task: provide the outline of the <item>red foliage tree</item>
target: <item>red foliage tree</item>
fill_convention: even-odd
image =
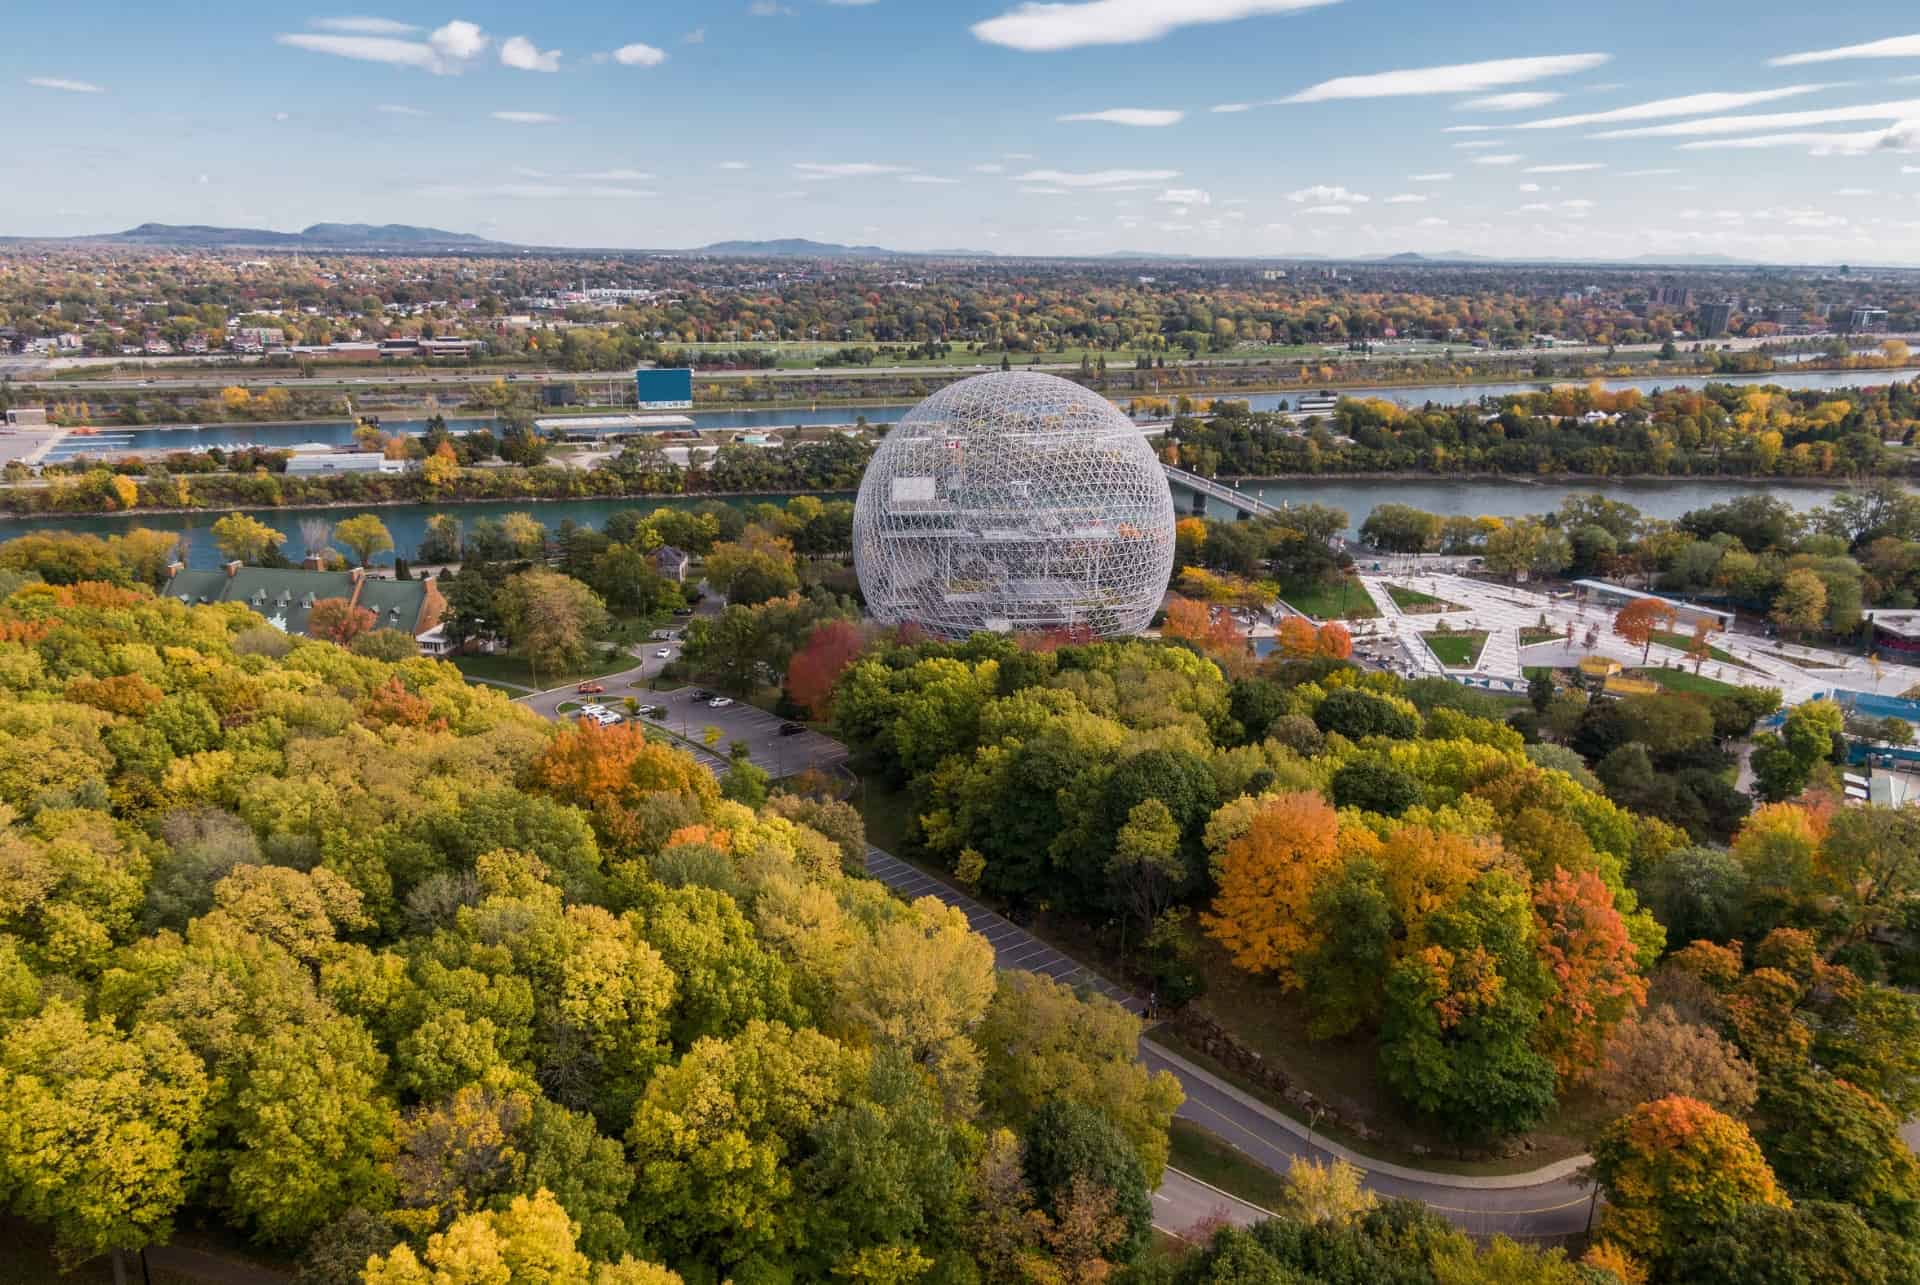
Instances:
[[[1537,951],[1558,991],[1547,1000],[1538,1030],[1541,1051],[1552,1060],[1563,1077],[1579,1079],[1598,1065],[1605,1041],[1616,1025],[1646,1001],[1646,982],[1639,972],[1634,947],[1607,885],[1592,870],[1574,875],[1557,866],[1550,877],[1535,886],[1534,898]]]
[[[310,609],[307,625],[307,635],[346,646],[373,628],[376,619],[370,610],[353,605],[348,599],[335,597],[320,600]]]
[[[850,621],[836,620],[822,623],[814,628],[805,645],[791,659],[786,679],[786,687],[791,701],[808,709],[816,719],[825,719],[831,711],[832,689],[838,678],[858,656],[864,644],[858,627]]]

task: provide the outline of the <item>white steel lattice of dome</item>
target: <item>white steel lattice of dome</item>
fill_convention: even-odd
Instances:
[[[921,402],[884,438],[862,479],[854,516],[855,565],[869,612],[884,624],[915,622],[933,636],[959,640],[977,631],[1084,630],[1096,636],[1134,635],[1148,626],[1167,588],[1173,563],[1175,512],[1166,476],[1141,430],[1106,399],[1069,381],[1032,371],[983,374],[951,385]]]

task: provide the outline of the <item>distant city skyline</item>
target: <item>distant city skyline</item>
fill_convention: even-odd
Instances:
[[[18,128],[0,162],[0,234],[59,236],[117,231],[148,220],[296,230],[318,221],[423,224],[527,245],[648,248],[792,237],[919,251],[962,248],[1013,254],[1365,255],[1411,252],[1575,258],[1718,254],[1763,262],[1920,262],[1920,14],[1886,0],[1822,11],[1776,3],[1619,4],[1571,10],[1501,1],[1458,11],[1397,0],[976,0],[937,6],[905,0],[733,0],[676,11],[590,2],[541,11],[484,2],[445,9],[271,13],[164,1],[129,11],[88,4],[13,13],[0,73]]]

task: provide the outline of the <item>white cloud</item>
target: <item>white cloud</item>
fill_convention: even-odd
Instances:
[[[1522,171],[1530,174],[1555,174],[1593,171],[1607,168],[1605,163],[1588,162],[1584,163],[1560,163],[1531,166]]]
[[[725,161],[719,163],[717,168],[727,171],[745,171],[751,168],[748,163],[740,161]]]
[[[1184,112],[1177,110],[1125,108],[1116,108],[1099,111],[1069,114],[1056,117],[1058,122],[1088,122],[1107,123],[1125,126],[1155,128],[1172,126],[1184,119]]]
[[[683,43],[691,45],[700,45],[705,43],[706,37],[706,29],[703,25],[688,31],[682,38]]]
[[[544,72],[558,72],[561,50],[542,51],[529,39],[523,36],[513,36],[504,41],[500,48],[500,61],[505,66],[520,70]]]
[[[469,21],[453,20],[434,30],[428,37],[428,44],[444,58],[460,61],[470,60],[485,50],[490,41],[479,26]]]
[[[1603,132],[1592,136],[1600,139],[1736,134],[1856,121],[1909,119],[1920,115],[1920,100],[1898,100],[1868,105],[1798,112],[1715,117]]]
[[[1043,169],[1026,172],[1018,176],[1016,181],[1066,189],[1099,189],[1114,190],[1121,186],[1163,182],[1179,177],[1180,172],[1176,170],[1141,170],[1113,169],[1085,172],[1077,172]]]
[[[1847,197],[1852,198],[1869,197],[1875,194],[1873,189],[1854,187],[1845,187],[1836,190],[1833,194],[1837,197]]]
[[[1474,164],[1490,166],[1507,166],[1516,164],[1524,158],[1521,154],[1508,153],[1477,156],[1471,159]]]
[[[1584,210],[1590,209],[1595,205],[1594,201],[1587,199],[1571,199],[1560,202],[1563,208]]]
[[[1769,66],[1791,66],[1861,58],[1920,57],[1920,35],[1909,35],[1849,46],[1791,54],[1769,59]]]
[[[407,117],[424,117],[429,114],[425,111],[415,107],[398,104],[381,104],[376,106],[375,110],[384,114]]]
[[[1053,186],[1023,186],[1018,189],[1021,194],[1048,196],[1066,196],[1071,194],[1068,188]]]
[[[1030,0],[1003,14],[974,24],[969,30],[981,41],[1026,52],[1049,52],[1095,45],[1133,44],[1159,39],[1184,26],[1227,22],[1256,16],[1282,14],[1339,2],[1335,0],[1082,0],[1076,3],[1043,3]]]
[[[1385,198],[1384,204],[1390,205],[1424,203],[1429,199],[1425,194],[1401,193]]]
[[[274,113],[273,119],[277,122],[284,122],[290,119],[290,114],[284,111]]]
[[[454,19],[431,33],[424,42],[379,35],[284,33],[275,36],[275,42],[288,47],[353,59],[421,69],[437,74],[455,73],[484,50],[491,41],[475,23]]]
[[[489,113],[493,119],[506,123],[535,125],[560,123],[562,118],[554,114],[542,112],[508,110]]]
[[[1727,139],[1707,139],[1681,144],[1679,150],[1760,149],[1776,147],[1807,147],[1813,156],[1859,156],[1879,152],[1920,152],[1920,119],[1901,121],[1885,129],[1846,133],[1792,132]]]
[[[580,194],[577,189],[558,184],[536,183],[518,183],[475,187],[458,185],[434,185],[421,189],[422,196],[436,199],[465,200],[490,197],[496,198],[534,200],[571,198]]]
[[[1683,172],[1676,168],[1648,168],[1622,172],[1619,177],[1628,178],[1664,176],[1678,174]]]
[[[835,163],[795,162],[793,167],[804,181],[817,181],[842,178],[853,178],[898,175],[910,172],[908,167],[868,162]]]
[[[775,0],[752,0],[747,9],[750,16],[761,17],[792,16],[794,11],[790,8],[780,4]]]
[[[1192,188],[1168,189],[1157,199],[1161,203],[1189,206],[1208,206],[1212,204],[1211,194],[1204,189]]]
[[[925,185],[956,185],[961,181],[954,178],[923,174],[910,174],[902,176],[902,181],[909,183]],[[861,4],[869,0],[859,0]],[[843,3],[847,0],[838,0]]]
[[[973,173],[988,175],[998,175],[1005,173],[1005,166],[998,163],[983,163],[971,167]]]
[[[1540,183],[1526,182],[1518,185],[1518,190],[1523,193],[1539,193],[1542,189]]]
[[[102,94],[107,92],[104,87],[91,82],[55,77],[29,77],[26,82],[32,86],[45,89],[84,94]]]
[[[1452,180],[1454,176],[1452,172],[1434,172],[1408,176],[1410,182],[1444,182]]]
[[[1300,212],[1305,215],[1320,216],[1344,216],[1352,213],[1352,208],[1348,205],[1338,203],[1309,206]]]
[[[1296,203],[1309,202],[1347,205],[1367,203],[1370,198],[1366,195],[1351,191],[1343,186],[1322,184],[1304,188],[1288,193],[1286,199]]]
[[[655,67],[668,60],[668,53],[658,48],[644,43],[636,42],[624,45],[614,50],[611,55],[614,62],[626,66]]]
[[[651,180],[655,178],[654,174],[627,168],[617,168],[604,170],[579,173],[573,177],[585,181],[612,182],[638,182]]]
[[[1415,226],[1424,227],[1443,227],[1448,225],[1448,220],[1438,217],[1430,216],[1419,219]]]
[[[1482,150],[1502,147],[1507,145],[1506,140],[1472,140],[1453,143],[1452,147],[1457,150]]]
[[[1564,95],[1551,91],[1518,91],[1475,98],[1457,105],[1459,110],[1478,111],[1508,111],[1527,110],[1545,106],[1560,99]]]
[[[385,18],[361,16],[341,17],[311,19],[308,25],[321,30],[352,34],[400,36],[420,30],[416,25]]]
[[[1469,93],[1589,70],[1610,61],[1611,55],[1599,53],[1505,59],[1335,78],[1300,91],[1284,101],[1299,103],[1346,99],[1449,93]]]
[[[1523,204],[1520,208],[1521,212],[1550,212],[1552,208],[1551,204],[1541,202]]]
[[[1731,111],[1765,102],[1837,88],[1833,84],[1801,84],[1768,90],[1747,92],[1710,92],[1662,99],[1605,111],[1548,118],[1502,126],[1513,129],[1550,129]],[[1451,126],[1445,132],[1466,132],[1493,128],[1488,126]]]

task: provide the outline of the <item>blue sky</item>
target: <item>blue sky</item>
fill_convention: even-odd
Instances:
[[[9,2],[1,18],[0,95],[14,124],[0,159],[0,234],[97,233],[148,220],[294,229],[316,221],[412,222],[546,246],[681,247],[722,239],[797,236],[916,249],[967,247],[1007,253],[1092,254],[1124,249],[1233,255],[1351,254],[1413,250],[1608,257],[1714,251],[1767,261],[1920,261],[1920,11],[1908,0],[1820,6],[1764,0],[1621,0],[1597,5],[1411,0],[730,0],[678,5],[581,0],[566,4],[320,9],[157,0],[141,6]]]

